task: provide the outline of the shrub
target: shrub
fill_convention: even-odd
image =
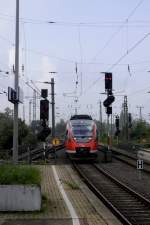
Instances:
[[[0,165],[0,184],[6,184],[4,185],[13,184],[27,184],[40,185],[41,181],[41,177],[40,172],[37,168],[29,166],[23,166],[5,165]]]

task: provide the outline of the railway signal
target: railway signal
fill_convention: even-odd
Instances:
[[[114,102],[115,98],[112,94],[110,96],[109,93],[107,98],[103,103],[103,105],[106,107],[108,107]]]
[[[106,109],[107,116],[108,115],[112,114],[112,107],[108,106]]]
[[[112,91],[112,73],[107,73],[106,71],[105,76],[105,90],[109,90]]]
[[[131,128],[132,126],[132,118],[131,113],[128,113],[128,127]]]
[[[116,116],[115,120],[116,130],[115,134],[117,137],[120,133],[119,124],[119,116]]]
[[[40,103],[40,120],[44,120],[43,121],[47,120],[48,122],[49,118],[49,102],[46,98],[45,100],[41,100]]]
[[[107,99],[105,99],[105,101],[103,103],[104,107],[106,107],[106,112],[108,116],[111,114],[112,114],[112,107],[110,107],[113,102],[115,101],[115,97],[113,96],[112,89],[112,73],[108,72],[106,72],[105,75],[105,90],[107,94]]]
[[[110,130],[109,123],[109,116],[112,115],[112,106],[111,106],[112,104],[115,100],[115,98],[112,92],[112,73],[108,72],[105,72],[105,93],[107,94],[107,98],[105,99],[103,103],[104,107],[106,107],[107,121],[107,138],[108,136],[107,149],[108,151],[104,153],[106,154],[105,157],[105,161],[107,162],[112,160],[110,159],[109,154],[111,154],[110,148],[112,144],[112,136],[110,136],[110,133],[109,128]]]
[[[41,98],[42,96],[45,100],[48,96],[48,89],[41,89]]]
[[[117,129],[119,129],[119,116],[116,116],[115,122],[116,128]]]

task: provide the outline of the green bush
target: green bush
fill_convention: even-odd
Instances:
[[[6,184],[4,185],[11,184],[27,184],[40,185],[41,181],[41,177],[40,172],[37,168],[34,168],[30,166],[24,166],[4,165],[0,165],[0,184]]]

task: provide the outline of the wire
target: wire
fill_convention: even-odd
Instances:
[[[117,64],[121,61],[130,53],[140,44],[150,35],[150,33],[146,33],[148,34],[144,35],[144,37],[142,38],[133,45],[128,51],[129,52],[127,52],[123,55],[109,68],[107,68],[109,69],[105,71],[108,72],[113,69],[116,65],[119,65]],[[102,77],[98,78],[86,89],[89,90],[101,79],[101,78]],[[84,95],[86,92],[87,91],[84,91]]]
[[[7,38],[1,35],[0,34],[0,39],[8,43],[9,43],[9,44],[14,46],[16,44],[13,43]]]
[[[35,84],[33,80],[30,80],[30,81],[39,93],[40,93],[40,90]],[[40,94],[40,95],[41,95],[42,94]]]
[[[27,45],[26,42],[27,44],[25,33],[25,28],[23,28],[24,30],[25,47],[21,49],[26,52],[31,52],[38,55],[46,56],[50,58],[55,58],[57,60],[66,62],[71,63],[75,63],[75,61],[60,57],[55,56],[51,56],[46,53],[44,53],[40,51],[32,49],[27,49],[26,46]],[[5,37],[1,35],[0,34],[0,39],[1,39],[7,42],[13,46],[15,46],[15,44],[10,41],[10,40]]]
[[[26,74],[27,68],[27,41],[26,36],[25,25],[26,24],[22,23],[23,34],[24,42],[24,53],[25,51],[24,58],[24,65],[25,71],[25,75],[27,78],[28,80],[27,72]]]
[[[132,94],[127,94],[130,96],[132,96],[144,91],[146,91],[146,89],[150,89],[150,86],[143,88],[131,93]]]
[[[44,53],[40,51],[32,49],[27,49],[25,50],[24,48],[24,51],[31,52],[35,54],[46,56],[50,58],[54,58],[58,60],[70,63],[73,63],[74,65],[75,61],[64,58],[59,57],[55,56],[51,56],[46,53]]]
[[[144,0],[140,0],[138,4],[136,6],[131,12],[120,27],[117,29],[118,30],[114,32],[106,42],[104,45],[96,54],[92,59],[91,61],[94,61],[100,53],[101,55],[102,53],[110,43],[113,39],[122,29],[123,27],[124,29],[125,24],[129,22],[128,21],[133,15],[137,9],[142,3]]]
[[[111,70],[121,61],[130,53],[140,44],[150,35],[150,33],[146,33],[148,34],[144,35],[144,37],[143,37],[132,46],[129,50],[116,61],[107,71],[110,71]]]
[[[32,90],[36,91],[37,94],[41,95],[39,91],[38,91],[29,84],[29,81],[25,81],[23,78],[22,80],[25,84],[26,85],[32,89]]]
[[[82,67],[83,63],[83,51],[81,42],[81,38],[80,25],[78,28],[78,38],[80,53],[80,58],[81,72],[80,77],[81,75],[81,82],[80,86],[81,84],[80,97],[82,95],[83,89],[83,85],[82,87],[83,83],[82,85],[83,75]]]
[[[91,22],[76,22],[60,21],[50,20],[36,19],[26,18],[20,17],[20,21],[24,23],[35,24],[45,24],[50,25],[50,24],[62,26],[78,26],[92,27],[107,26],[105,27],[119,26],[123,24],[121,23],[126,23],[127,19],[128,21],[132,16],[142,3],[145,0],[141,0],[137,5],[131,12],[124,22],[120,21],[109,21]],[[128,23],[131,24],[132,25],[145,24],[150,23],[150,21],[148,20],[135,20],[137,21],[132,21],[129,23],[129,20]],[[15,20],[15,16],[11,16],[6,14],[0,13],[1,19],[8,20]]]
[[[133,16],[136,11],[143,2],[145,0],[140,0],[136,7],[132,10],[127,19],[128,20]]]

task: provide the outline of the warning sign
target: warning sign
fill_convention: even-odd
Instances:
[[[52,141],[52,144],[55,145],[59,145],[60,144],[60,140],[58,138],[54,138]]]

